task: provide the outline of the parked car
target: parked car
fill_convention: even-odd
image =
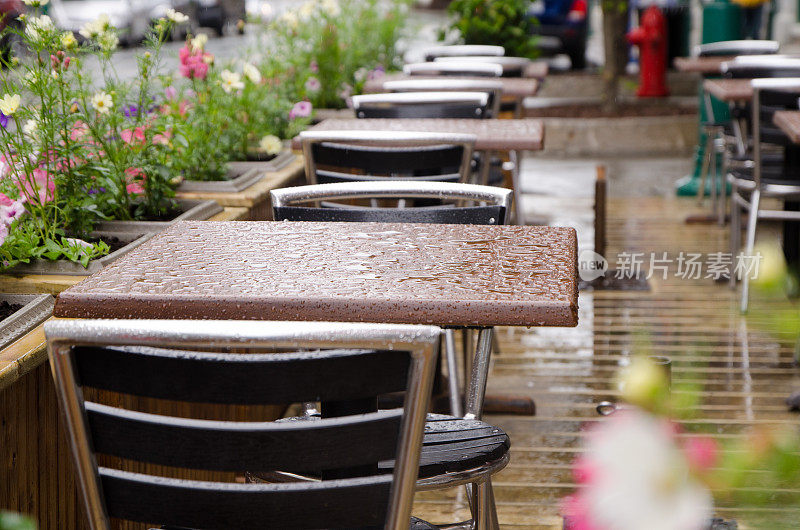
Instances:
[[[213,28],[219,35],[223,35],[226,29],[236,27],[239,21],[246,21],[247,17],[246,4],[246,0],[196,0],[197,8],[197,19],[200,26],[205,27]],[[243,26],[238,26],[239,33],[243,33],[244,29]]]
[[[587,0],[538,0],[532,4],[529,15],[537,19],[538,23],[534,29],[534,33],[541,36],[548,45],[541,48],[544,53],[565,53],[570,57],[573,69],[583,69],[586,65],[586,48],[588,32],[587,7]]]
[[[191,0],[51,0],[49,13],[58,27],[77,33],[81,27],[104,13],[110,17],[111,22],[120,32],[120,38],[123,43],[130,44],[140,42],[146,35],[148,29],[154,21],[165,15],[168,9],[173,8],[189,16],[190,22],[178,29],[173,37],[180,38],[187,32],[191,30],[192,23],[196,21],[196,7]]]
[[[24,5],[21,0],[0,0],[0,31],[5,30],[7,26],[19,25],[18,16],[24,12]],[[11,34],[5,34],[0,41],[0,52],[4,62],[10,59],[10,54],[12,50],[15,36]]]

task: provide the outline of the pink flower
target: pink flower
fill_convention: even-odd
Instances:
[[[684,451],[690,466],[694,470],[700,472],[707,471],[715,465],[718,459],[719,451],[716,441],[708,436],[690,437],[684,445]]]
[[[174,100],[177,96],[177,89],[173,86],[168,86],[164,91],[166,99],[172,101],[170,100]]]
[[[25,210],[22,201],[15,201],[6,207],[6,205],[0,206],[0,222],[5,225],[9,225],[24,214]]]
[[[313,77],[309,77],[305,84],[305,89],[310,92],[314,93],[319,91],[321,87],[321,83],[317,78],[312,76]]]
[[[377,80],[385,77],[385,70],[383,66],[379,66],[367,73],[367,80]]]
[[[7,207],[11,207],[14,203],[14,201],[6,195],[1,193],[0,194],[0,206]]]
[[[562,499],[561,508],[561,512],[564,518],[564,530],[601,530],[591,522],[586,503],[579,495],[570,495]]]
[[[73,126],[72,130],[70,133],[70,139],[73,141],[78,141],[82,139],[88,132],[88,125],[81,121],[77,121]]]
[[[124,141],[129,144],[136,143],[145,143],[145,135],[143,127],[138,127],[132,130],[128,129],[121,131],[121,136]]]
[[[8,225],[2,224],[0,226],[0,245],[2,245],[7,237],[9,233],[8,229]]]
[[[209,62],[213,62],[213,55],[199,51],[193,54],[186,45],[179,52],[180,65],[179,69],[182,76],[191,79],[197,79],[202,80],[206,78],[209,68]]]
[[[590,483],[595,475],[596,471],[589,459],[584,457],[579,457],[574,461],[572,470],[575,481],[579,484],[585,484]]]
[[[319,71],[318,64],[315,60],[312,60],[309,66],[309,68],[312,73],[316,73]]]
[[[32,171],[33,183],[29,182],[27,178],[23,184],[23,192],[25,196],[37,199],[40,204],[45,204],[53,200],[55,192],[55,184],[49,173],[44,169],[38,168]]]
[[[154,135],[153,139],[153,143],[163,145],[168,145],[170,140],[172,137],[172,131],[166,131],[163,133],[158,133]]]
[[[291,110],[289,114],[289,119],[292,120],[298,118],[310,117],[313,108],[310,102],[306,101],[302,101],[295,104]]]
[[[143,194],[145,191],[141,183],[147,177],[141,168],[130,167],[125,172],[127,185],[126,186],[126,190],[129,194],[136,195]]]

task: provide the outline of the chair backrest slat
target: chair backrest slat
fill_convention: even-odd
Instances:
[[[483,56],[505,56],[505,50],[502,46],[486,45],[441,45],[430,47],[424,50],[423,54],[426,62],[432,61],[439,57]]]
[[[311,183],[366,180],[382,177],[395,178],[430,178],[434,180],[452,180],[455,173],[460,181],[466,181],[471,172],[472,152],[475,141],[474,135],[379,131],[304,131],[300,136],[306,161],[306,178]]]
[[[487,118],[490,113],[490,98],[487,92],[465,92],[445,91],[443,92],[426,92],[371,94],[353,97],[353,107],[357,118],[375,118],[418,119],[429,118],[478,119]]]
[[[366,465],[393,458],[400,426],[402,410],[393,410],[340,418],[328,418],[311,421],[281,422],[229,422],[168,417],[138,412],[87,402],[86,411],[95,452],[141,462],[194,469],[241,472],[279,469],[291,473],[315,472]]]
[[[779,42],[767,40],[734,40],[730,41],[723,41],[699,45],[694,48],[694,55],[701,57],[720,56],[761,55],[764,54],[774,54],[778,53],[780,46]]]
[[[49,354],[92,529],[110,529],[110,517],[157,525],[210,529],[262,527],[297,528],[343,528],[382,526],[393,530],[408,529],[440,330],[427,326],[275,322],[103,320],[50,322],[45,325]],[[272,422],[208,420],[220,414],[219,404],[240,406],[320,400],[324,411],[322,419]],[[306,473],[322,480],[283,484],[245,484],[197,480],[208,473],[244,471]],[[373,406],[379,393],[406,391],[403,409],[377,412]],[[158,475],[160,465],[180,472],[181,480]],[[379,462],[397,461],[392,475],[380,471]],[[98,467],[97,455],[103,455],[103,467]]]
[[[392,484],[391,475],[317,483],[311,482],[288,484],[241,484],[200,482],[148,476],[100,467],[99,472],[109,516],[125,520],[138,521],[185,528],[201,528],[205,530],[224,530],[250,528],[349,528],[369,526],[382,526],[387,517],[387,502]]]
[[[271,191],[274,220],[299,221],[390,222],[445,224],[477,224],[498,225],[506,223],[511,204],[511,191],[506,189],[457,183],[394,181],[390,182],[363,182],[344,184],[325,184],[295,187]],[[364,199],[435,199],[460,203],[486,203],[486,205],[447,205],[428,207],[384,208],[358,208],[338,207],[316,208],[304,206],[305,203],[321,201]]]
[[[204,403],[231,404],[280,404],[309,401],[357,399],[395,391],[405,386],[409,356],[403,352],[364,350],[329,350],[321,352],[271,353],[246,355],[158,349],[137,349],[113,347],[77,347],[74,352],[75,364],[83,386],[152,398]],[[357,385],[350,381],[355,370],[367,377]],[[262,381],[271,381],[265,386]]]

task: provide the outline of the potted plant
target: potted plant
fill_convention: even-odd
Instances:
[[[139,57],[139,83],[134,87],[121,82],[110,67],[111,57],[119,41],[106,16],[98,18],[81,29],[86,42],[80,45],[71,32],[60,32],[46,14],[21,16],[24,30],[8,27],[6,31],[16,32],[28,54],[5,61],[5,70],[0,79],[0,178],[0,268],[13,272],[48,272],[62,274],[84,274],[92,270],[91,262],[105,257],[114,258],[127,251],[128,243],[140,243],[147,230],[137,227],[119,234],[100,233],[104,223],[163,216],[176,209],[172,179],[158,164],[166,157],[156,139],[159,132],[150,126],[148,114],[152,76],[164,40],[184,15],[174,12],[157,23],[147,39],[145,52]],[[100,83],[92,83],[84,65],[90,57],[99,57],[103,75]]]

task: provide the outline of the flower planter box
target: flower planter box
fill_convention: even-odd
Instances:
[[[54,300],[52,296],[46,294],[38,295],[14,294],[0,293],[0,302],[5,302],[12,305],[22,305],[23,307],[4,319],[0,323],[0,351],[28,333],[52,315],[54,304]]]
[[[353,109],[349,108],[338,109],[326,108],[319,108],[314,111],[312,123],[315,124],[327,119],[341,119],[354,118],[356,117]]]
[[[121,232],[142,234],[161,231],[176,222],[186,220],[207,220],[211,217],[219,213],[223,210],[222,206],[211,200],[198,200],[178,199],[178,205],[181,213],[173,219],[166,221],[104,221],[97,224],[97,232],[110,232],[119,233]]]
[[[98,271],[110,263],[123,256],[141,244],[152,236],[154,232],[135,232],[95,231],[90,235],[101,239],[105,236],[117,238],[126,245],[100,258],[90,261],[88,267],[84,267],[80,264],[65,260],[51,261],[42,259],[34,261],[28,264],[20,264],[4,272],[5,274],[20,275],[54,275],[87,276]]]
[[[198,181],[184,180],[176,190],[180,192],[236,193],[244,191],[259,182],[265,173],[278,171],[286,167],[296,159],[296,155],[286,149],[268,161],[249,161],[233,162],[229,164],[228,180],[219,181]]]
[[[303,157],[292,153],[291,160],[279,170],[262,172],[258,181],[247,188],[238,192],[205,190],[191,191],[183,191],[180,187],[177,195],[180,199],[213,200],[227,209],[234,208],[245,208],[247,213],[240,220],[272,220],[270,199],[268,194],[271,190],[305,183]]]

